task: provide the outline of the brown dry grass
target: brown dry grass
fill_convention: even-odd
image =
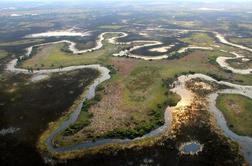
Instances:
[[[130,123],[131,119],[131,113],[135,112],[136,111],[132,110],[127,109],[127,110],[121,108],[121,103],[123,84],[118,81],[112,83],[105,86],[104,94],[106,94],[102,97],[101,101],[91,107],[89,110],[93,115],[92,119],[91,117],[91,122],[88,126],[84,128],[74,135],[70,136],[63,136],[62,142],[68,142],[72,140],[79,141],[97,136],[99,136],[111,131],[112,131],[117,128],[123,127],[127,127],[132,128],[135,126],[134,123]]]
[[[136,59],[128,58],[113,58],[111,63],[112,63],[119,73],[121,75],[126,75],[130,73],[134,68],[134,67],[137,63],[137,60]]]

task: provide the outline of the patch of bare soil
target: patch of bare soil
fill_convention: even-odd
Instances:
[[[129,58],[114,58],[112,61],[112,63],[119,73],[119,74],[126,75],[130,73],[134,68],[135,64],[136,66],[137,61],[135,59]]]
[[[238,104],[234,103],[236,102],[232,100],[230,100],[229,99],[228,104],[233,112],[238,115],[242,112],[240,111],[241,109]]]
[[[74,135],[64,137],[63,140],[68,141],[73,139],[77,141],[77,140],[81,140],[88,139],[98,136],[104,135],[105,133],[110,132],[117,128],[124,127],[130,127],[128,128],[134,127],[134,123],[130,123],[131,119],[130,113],[135,111],[129,110],[124,110],[124,109],[119,106],[121,106],[122,88],[123,88],[121,83],[120,85],[120,82],[115,82],[111,84],[110,84],[105,87],[104,94],[106,94],[102,97],[101,101],[91,107],[89,110],[93,115],[92,119],[91,117],[91,122],[88,126],[84,128]]]

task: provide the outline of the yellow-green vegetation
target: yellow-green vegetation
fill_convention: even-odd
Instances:
[[[0,50],[0,59],[1,59],[7,56],[9,54],[5,51],[3,50]]]
[[[217,50],[212,50],[214,51],[208,51],[207,54],[209,60],[209,64],[210,63],[214,65],[219,66],[217,62],[216,63],[216,59],[219,57],[232,56],[234,55],[228,53]]]
[[[55,68],[60,66],[64,66],[88,64],[102,64],[106,66],[113,66],[117,71],[110,80],[102,84],[105,89],[111,85],[119,85],[115,90],[102,93],[100,104],[103,103],[101,115],[103,112],[113,114],[112,108],[121,112],[116,114],[127,114],[129,118],[124,121],[122,126],[118,127],[114,127],[114,124],[111,125],[114,130],[106,128],[110,131],[100,136],[126,136],[133,137],[141,135],[153,128],[163,123],[163,118],[165,107],[172,103],[175,104],[179,99],[179,97],[169,92],[167,87],[163,85],[163,80],[171,79],[181,74],[192,72],[208,74],[220,79],[226,79],[245,84],[252,84],[252,78],[242,75],[227,73],[217,65],[209,63],[209,59],[207,58],[214,56],[213,51],[195,51],[179,59],[171,60],[167,60],[147,61],[128,58],[113,57],[111,53],[118,52],[123,46],[115,46],[104,41],[104,47],[99,50],[80,55],[72,55],[74,54],[64,52],[65,43],[38,48],[37,54],[33,55],[33,57],[21,63],[21,67],[28,67]],[[95,125],[101,121],[106,124],[118,119],[115,119],[107,117],[104,118],[94,114],[101,109],[100,105],[96,106],[94,102],[94,109],[92,121],[96,118]],[[77,122],[78,126],[85,124],[81,127],[88,125],[87,127],[92,126],[92,123],[89,124],[90,115],[83,112],[81,116]],[[83,141],[82,136],[80,135],[70,140],[74,142],[65,142],[66,145]],[[54,123],[45,134],[48,135],[52,130],[56,128],[59,123]],[[44,133],[40,139],[46,139]],[[57,137],[57,145],[60,137]],[[46,145],[40,145],[42,148]],[[115,98],[111,98],[112,94]],[[113,101],[118,99],[118,102]],[[103,101],[105,98],[107,102]],[[112,99],[113,104],[110,103]],[[64,144],[64,142],[59,144]]]
[[[241,95],[235,94],[222,94],[218,96],[217,101],[217,106],[222,112],[231,130],[240,135],[252,136],[252,120],[251,122],[252,114],[252,101],[251,99]]]
[[[228,39],[231,41],[237,43],[246,43],[246,42],[251,44],[252,42],[252,38],[243,38],[233,37]]]
[[[41,22],[40,20],[40,22],[36,22],[31,24],[32,23],[27,22],[23,21],[25,22],[21,22],[17,25],[22,26],[22,28],[30,28],[35,26],[38,27],[44,28],[53,27],[54,26],[54,22],[52,21],[45,21]]]
[[[103,88],[98,88],[96,93],[96,97],[89,102],[85,101],[84,104],[83,111],[88,111],[89,105],[94,105],[98,103],[102,98],[109,98],[112,96],[120,97],[119,101],[115,101],[114,105],[119,105],[119,110],[113,111],[117,114],[121,114],[125,115],[125,111],[127,113],[128,117],[131,117],[118,122],[114,119],[111,116],[110,120],[103,117],[96,118],[106,123],[106,119],[110,121],[105,124],[112,122],[113,121],[124,124],[117,127],[107,129],[109,132],[98,132],[96,135],[94,132],[92,136],[86,132],[84,133],[90,135],[87,137],[84,135],[78,133],[78,138],[70,141],[69,140],[61,142],[62,136],[66,136],[70,133],[73,135],[80,131],[80,126],[79,120],[64,132],[56,138],[54,142],[58,145],[65,146],[73,143],[73,142],[81,142],[86,139],[101,137],[120,138],[134,138],[145,134],[155,128],[156,128],[164,123],[164,111],[168,105],[173,106],[180,100],[180,97],[170,92],[168,87],[163,83],[162,78],[160,74],[160,68],[157,66],[149,66],[141,63],[137,63],[129,74],[123,76],[118,73],[109,81],[105,83],[102,87],[117,82],[121,83],[121,88],[118,88],[116,94],[112,94],[110,93],[115,93],[110,90],[109,94],[104,93]],[[108,104],[103,105],[104,109],[108,107],[108,110],[103,110],[106,114],[110,114],[114,107],[110,107],[108,102]],[[94,114],[98,111],[96,110]]]
[[[96,95],[93,99],[89,100],[85,100],[83,103],[83,105],[80,113],[78,118],[75,123],[69,126],[62,134],[65,136],[72,135],[76,133],[82,129],[86,126],[90,124],[90,118],[92,118],[93,114],[89,112],[88,113],[88,109],[93,105],[98,103],[97,102],[100,100],[100,96],[98,95]]]
[[[43,46],[39,48],[38,49],[37,54],[30,59],[29,59],[25,61],[21,64],[21,67],[26,68],[41,68],[39,69],[46,68],[58,68],[64,66],[78,65],[89,64],[102,64],[106,63],[107,60],[113,53],[118,51],[119,47],[120,46],[115,46],[111,44],[105,43],[103,48],[99,50],[93,52],[89,52],[84,54],[76,55],[71,54],[73,53],[67,53],[62,50],[66,44],[62,43],[58,44],[56,44],[47,46]]]
[[[43,39],[23,39],[25,40],[21,40],[12,42],[0,42],[0,46],[14,46],[26,44],[30,44],[38,42],[42,42],[45,40]]]
[[[216,26],[223,30],[228,30],[226,31],[230,30],[230,22],[226,20],[221,20],[223,21],[219,21]]]
[[[227,60],[227,61],[230,65],[231,66],[235,68],[242,69],[247,69],[252,68],[252,61],[250,60],[245,62],[241,60],[243,59],[230,59],[232,60]]]
[[[50,154],[50,155],[55,157],[58,159],[70,159],[79,158],[84,156],[88,154],[90,155],[99,153],[103,153],[105,154],[109,152],[115,152],[119,150],[134,148],[139,148],[150,147],[154,145],[159,142],[160,142],[166,138],[167,138],[167,134],[163,136],[157,137],[147,138],[143,140],[135,140],[127,144],[116,144],[110,143],[112,144],[107,144],[95,147],[96,148],[84,148],[79,150],[75,150],[70,152],[57,153],[53,153],[48,151],[45,142],[47,141],[46,140],[52,131],[56,129],[56,124],[54,123],[50,123],[49,126],[49,130],[47,130],[43,133],[39,139],[37,146],[38,150],[42,153]]]
[[[169,88],[164,85],[162,81],[162,77],[160,74],[160,68],[157,66],[151,66],[140,64],[138,64],[134,70],[126,77],[121,80],[124,84],[125,88],[123,88],[122,97],[121,108],[128,110],[134,110],[133,114],[129,112],[132,118],[131,123],[137,123],[133,127],[127,126],[123,126],[112,131],[104,135],[108,137],[133,138],[141,136],[153,129],[156,128],[164,123],[164,111],[168,105],[173,106],[180,100],[179,96],[169,92]]]
[[[200,25],[200,22],[196,21],[173,21],[170,23],[174,23],[173,24],[188,28],[190,28],[195,27]]]
[[[131,102],[136,103],[136,104],[139,108],[141,106],[142,108],[147,106],[148,107],[152,106],[153,108],[152,102],[156,103],[155,98],[155,92],[154,95],[150,95],[152,92],[159,91],[157,94],[162,91],[164,92],[164,89],[160,89],[160,87],[162,83],[160,79],[161,78],[160,71],[159,73],[160,69],[158,66],[147,66],[139,65],[138,67],[131,72],[125,81],[126,87],[128,87],[124,89],[124,104],[130,106],[136,106],[131,104],[133,103]],[[160,102],[164,101],[164,96],[161,97],[160,95],[156,100],[159,100]],[[144,103],[142,103],[142,101],[146,101],[147,99],[148,106]]]
[[[116,137],[127,137],[131,138],[142,135],[154,127],[163,123],[163,117],[165,108],[170,104],[175,104],[179,99],[179,97],[173,94],[170,94],[167,87],[163,86],[162,80],[168,78],[174,78],[174,76],[185,73],[189,71],[194,72],[209,73],[209,68],[211,68],[210,74],[219,73],[218,77],[223,78],[229,78],[228,74],[219,68],[212,65],[208,63],[208,57],[205,51],[197,51],[192,54],[180,59],[171,61],[150,61],[132,60],[136,63],[129,74],[125,75],[121,75],[119,72],[113,76],[111,80],[105,83],[104,82],[104,86],[110,84],[114,82],[120,82],[123,88],[121,101],[120,109],[129,111],[128,114],[131,119],[127,126],[122,126],[121,127],[99,136]],[[69,142],[60,142],[61,145],[68,145],[73,143],[72,141],[77,142],[82,140],[78,134],[78,139],[75,139]],[[59,143],[60,137],[57,137],[57,144]],[[129,127],[136,123],[135,127]],[[247,77],[243,77],[243,79],[250,79]],[[104,95],[107,96],[111,95],[111,93]],[[236,77],[241,75],[232,75]],[[117,59],[122,59],[120,58],[114,58]],[[179,67],[178,69],[177,64]]]
[[[214,44],[214,39],[210,37],[207,33],[193,33],[192,35],[186,38],[179,39],[182,41],[191,45],[198,46],[204,46],[208,47],[213,44]]]
[[[98,28],[104,29],[108,29],[117,30],[123,27],[124,26],[118,25],[103,25]]]
[[[249,46],[250,47],[252,47],[252,38],[244,38],[232,37],[228,39],[231,40],[229,41],[236,43]]]
[[[93,115],[86,111],[81,111],[78,118],[76,122],[68,127],[64,132],[64,134],[65,136],[74,134],[76,132],[80,130],[84,127],[88,125],[90,123],[90,119],[92,116]]]

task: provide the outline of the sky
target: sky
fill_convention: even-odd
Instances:
[[[149,0],[0,0],[0,2],[58,2],[62,1],[67,2],[67,1],[71,2],[75,1],[76,2],[83,2],[87,1],[92,2],[99,2],[103,1],[102,2],[114,1],[131,2],[138,1],[142,2],[147,1],[151,1]],[[189,2],[187,1],[203,2],[228,2],[230,1],[235,2],[242,2],[240,1],[247,2],[252,2],[252,0],[180,0],[182,1]],[[177,1],[175,0],[158,0],[161,1]]]
[[[178,4],[185,2],[185,3],[190,4],[190,2],[196,2],[191,4],[194,4],[205,5],[209,4],[219,6],[217,5],[221,4],[225,6],[225,4],[237,6],[243,5],[244,6],[249,6],[249,8],[252,8],[252,0],[0,0],[0,4],[3,6],[17,6],[21,7],[23,3],[24,4],[29,6],[36,5],[56,5],[60,4],[61,6],[64,5],[79,5],[80,2],[84,5],[90,4],[88,5],[105,5],[105,4],[109,5],[113,4],[113,2],[117,3],[132,4],[140,4],[138,3],[144,4],[146,1],[146,4],[155,2],[155,3],[162,2],[169,2],[173,3]]]

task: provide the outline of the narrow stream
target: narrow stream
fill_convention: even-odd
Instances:
[[[252,138],[250,137],[244,136],[240,136],[230,130],[224,117],[222,113],[216,106],[216,100],[218,96],[218,94],[222,93],[229,94],[240,94],[248,97],[252,100],[252,86],[245,86],[234,84],[228,82],[222,81],[218,81],[206,75],[202,74],[193,74],[195,75],[180,76],[178,80],[179,80],[179,86],[181,88],[175,87],[172,91],[176,93],[183,94],[181,97],[184,98],[184,96],[187,96],[193,94],[189,90],[185,88],[185,83],[191,79],[198,78],[204,79],[205,80],[214,82],[221,85],[225,85],[229,87],[230,87],[230,89],[226,89],[217,91],[218,92],[213,93],[208,96],[209,109],[208,109],[215,117],[217,121],[218,126],[222,129],[225,135],[240,144],[241,151],[250,165],[252,165]]]
[[[68,126],[76,121],[78,117],[82,107],[82,101],[72,114],[71,112],[70,117],[59,125],[57,129],[52,132],[46,141],[49,151],[54,152],[64,152],[76,150],[83,148],[88,148],[106,144],[115,143],[128,143],[131,141],[142,139],[149,137],[153,137],[161,134],[170,128],[172,119],[171,112],[178,107],[188,105],[192,102],[194,94],[185,88],[185,82],[193,78],[201,78],[209,81],[213,81],[219,84],[227,85],[233,89],[229,89],[221,90],[217,92],[212,94],[208,97],[209,105],[209,111],[213,112],[218,124],[223,131],[225,135],[234,140],[238,142],[245,157],[248,162],[252,165],[252,158],[251,154],[252,146],[252,138],[249,137],[239,136],[231,131],[228,127],[226,121],[223,116],[221,112],[215,107],[216,103],[215,102],[219,92],[220,93],[241,94],[250,98],[252,98],[252,86],[243,86],[221,81],[217,81],[210,77],[202,74],[196,74],[192,75],[182,76],[179,77],[174,89],[171,90],[181,96],[181,101],[174,107],[167,107],[165,114],[165,121],[164,125],[141,137],[133,139],[99,139],[95,141],[86,141],[82,143],[69,146],[65,147],[55,147],[52,143],[53,139],[61,132],[67,128]],[[33,74],[47,74],[52,73],[69,71],[86,68],[92,68],[100,71],[100,77],[96,79],[93,83],[89,88],[87,94],[83,100],[90,99],[95,96],[95,90],[98,85],[106,80],[110,79],[109,70],[106,68],[99,65],[100,64],[88,65],[72,66],[59,69],[55,69],[35,70],[32,73],[25,69],[16,68],[17,60],[16,58],[7,64],[6,70],[11,72]],[[70,41],[64,40],[56,42],[36,45],[28,48],[26,56],[30,56],[33,48],[37,46],[40,46],[65,42],[70,44],[69,48],[74,54],[83,53],[100,49],[103,45],[102,42],[104,39],[104,35],[108,33],[115,33],[122,34],[121,36],[115,37],[108,39],[109,43],[116,44],[128,44],[136,42],[145,42],[146,44],[140,46],[136,46],[131,49],[131,51],[138,48],[162,44],[161,42],[155,41],[137,41],[125,43],[116,42],[117,39],[127,36],[127,34],[122,32],[105,32],[100,34],[97,40],[97,45],[93,48],[88,49],[84,50],[79,50],[75,47],[76,43]],[[249,51],[252,51],[252,49],[242,46],[228,42],[227,42],[225,38],[219,34],[215,32],[213,32],[220,41],[220,42]],[[139,55],[134,55],[135,58],[139,58]],[[141,59],[147,58],[143,55]]]

